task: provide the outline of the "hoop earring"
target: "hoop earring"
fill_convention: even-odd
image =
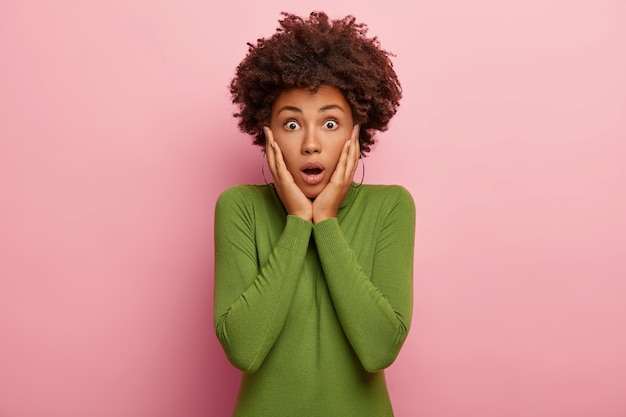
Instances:
[[[354,188],[358,188],[363,184],[365,173],[365,167],[363,159],[362,154],[360,154],[360,160],[362,168],[362,177],[360,181],[357,185],[351,184],[351,187]]]
[[[272,183],[268,183],[265,176],[264,167],[266,158],[266,154],[263,150],[261,164],[261,169],[262,175],[265,185],[267,185],[273,188],[274,186],[274,184]]]

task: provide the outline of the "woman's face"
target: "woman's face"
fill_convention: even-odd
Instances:
[[[307,197],[312,199],[318,196],[328,183],[335,169],[344,145],[350,138],[353,128],[353,121],[351,108],[340,90],[332,86],[322,85],[316,93],[304,88],[286,89],[277,98],[272,108],[270,126],[275,141],[281,149],[285,163],[295,182]]]

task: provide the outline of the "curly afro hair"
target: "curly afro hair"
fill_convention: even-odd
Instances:
[[[354,121],[360,125],[360,140],[362,154],[367,155],[375,141],[374,132],[387,130],[389,121],[396,114],[402,94],[401,86],[389,57],[394,55],[381,48],[377,37],[367,38],[367,25],[355,21],[351,15],[332,21],[324,12],[312,12],[307,20],[292,14],[283,12],[279,27],[272,37],[258,39],[256,45],[249,43],[248,54],[236,69],[236,75],[230,85],[231,99],[240,110],[233,115],[239,119],[238,128],[254,137],[254,144],[264,147],[265,143],[262,127],[269,124],[272,105],[283,90],[294,88],[306,88],[316,92],[321,85],[330,85],[340,89],[351,107]]]

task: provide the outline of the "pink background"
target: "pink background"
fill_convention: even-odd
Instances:
[[[414,194],[417,210],[415,305],[412,331],[400,356],[387,375],[398,417],[626,417],[626,24],[626,3],[620,0],[437,1],[408,3],[404,0],[377,2],[323,0],[295,7],[293,1],[54,1],[2,0],[0,8],[0,417],[172,417],[227,416],[234,403],[239,373],[228,364],[212,330],[212,229],[214,200],[226,186],[244,182],[260,183],[260,153],[236,128],[226,86],[247,49],[246,42],[272,34],[281,10],[304,14],[319,8],[336,18],[352,12],[393,53],[405,96],[398,116],[367,161],[366,183],[401,183]]]

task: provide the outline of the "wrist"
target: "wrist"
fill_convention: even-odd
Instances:
[[[313,224],[316,224],[328,219],[335,217],[336,217],[336,213],[324,212],[320,213],[314,213],[313,218]]]
[[[288,215],[290,215],[301,218],[307,221],[311,222],[313,221],[313,217],[311,213],[303,212],[292,212],[288,211]]]

